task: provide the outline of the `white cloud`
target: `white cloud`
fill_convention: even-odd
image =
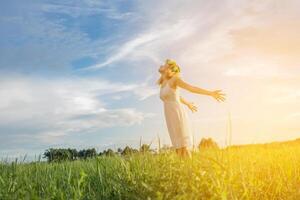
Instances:
[[[133,90],[133,93],[137,95],[138,96],[140,101],[142,101],[154,95],[159,95],[159,88],[155,85],[152,83],[149,84],[150,81],[153,81],[153,76],[151,75],[145,79],[145,81],[140,84],[139,85],[138,87]],[[152,86],[149,86],[150,85]]]
[[[62,137],[77,132],[81,132],[83,133],[104,128],[111,127],[122,126],[126,127],[141,123],[146,117],[153,117],[152,113],[145,113],[140,112],[133,108],[123,108],[121,109],[115,109],[96,111],[85,114],[81,114],[67,117],[64,120],[55,122],[57,126],[56,129],[39,133],[39,134],[32,137],[39,139],[43,142],[47,144],[54,144],[60,141]]]
[[[105,4],[101,1],[85,1],[58,1],[57,3],[25,2],[9,2],[7,6],[2,6],[5,12],[1,12],[0,22],[1,30],[6,30],[0,33],[1,37],[5,44],[0,46],[0,70],[4,69],[8,71],[15,71],[32,70],[36,73],[43,73],[46,68],[50,72],[68,72],[73,62],[84,57],[94,57],[96,51],[98,56],[102,56],[112,46],[111,41],[114,37],[101,38],[99,33],[99,38],[91,38],[89,34],[93,31],[86,30],[82,30],[81,27],[89,23],[90,18],[87,21],[78,19],[77,22],[69,21],[69,17],[57,17],[56,13],[62,13],[75,17],[92,17],[91,15],[97,14],[110,19],[127,19],[131,17],[130,13],[126,12],[124,13],[120,12],[116,9],[114,4],[110,3]],[[19,59],[14,59],[17,54]],[[17,11],[22,9],[22,13]]]
[[[137,55],[140,55],[139,51],[144,52],[143,54],[147,57],[154,58],[154,62],[158,60],[150,50],[149,55],[151,56],[147,56],[147,48],[149,51],[149,46],[146,45],[160,47],[164,42],[170,43],[185,37],[193,33],[195,27],[193,23],[193,19],[180,19],[177,23],[166,26],[158,29],[157,27],[150,29],[130,40],[117,49],[116,52],[109,56],[107,60],[98,64],[87,67],[79,70],[92,70],[101,68],[106,66],[114,62],[119,61],[128,57],[126,56],[131,56],[132,61],[135,51]]]
[[[122,13],[117,10],[113,4],[109,2],[95,1],[79,1],[65,2],[61,1],[58,3],[51,3],[43,4],[42,9],[43,12],[55,13],[59,13],[68,15],[72,17],[89,16],[91,15],[102,14],[106,17],[112,19],[119,19],[117,20],[125,19],[131,16],[131,12],[126,12]]]
[[[138,84],[126,85],[118,83],[113,83],[104,80],[82,79],[83,78],[47,79],[18,76],[19,77],[0,78],[0,129],[7,128],[8,125],[11,128],[15,127],[15,133],[11,133],[17,135],[24,132],[34,138],[38,138],[44,141],[51,138],[55,139],[76,132],[86,132],[108,127],[121,126],[129,126],[142,123],[143,119],[153,115],[138,111],[134,108],[123,108],[107,109],[105,102],[101,101],[101,95],[108,94],[114,95],[121,91],[133,92],[135,94]],[[6,135],[0,135],[1,138]]]

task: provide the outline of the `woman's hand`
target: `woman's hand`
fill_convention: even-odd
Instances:
[[[223,101],[225,101],[225,97],[223,96],[227,96],[223,93],[220,92],[223,90],[216,90],[211,92],[211,96],[217,100],[218,102]]]
[[[187,105],[189,109],[193,112],[196,112],[197,111],[197,107],[192,103],[188,103]]]

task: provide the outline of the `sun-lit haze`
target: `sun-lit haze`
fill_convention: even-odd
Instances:
[[[184,98],[198,106],[198,112],[193,113],[186,107],[194,133],[195,143],[199,142],[202,137],[212,137],[221,145],[228,145],[228,129],[230,117],[232,130],[231,144],[258,143],[294,139],[300,137],[300,1],[295,0],[277,1],[172,1],[107,1],[85,0],[81,1],[51,0],[45,2],[31,1],[1,1],[0,6],[0,157],[42,153],[48,147],[71,147],[80,148],[95,147],[99,150],[127,145],[138,146],[141,136],[144,143],[156,145],[158,135],[164,144],[171,144],[165,122],[162,103],[159,97],[159,87],[155,83],[159,77],[158,68],[168,58],[176,60],[181,69],[182,79],[191,84],[209,90],[222,89],[226,95],[226,102],[219,103],[210,97],[193,94],[180,88],[180,93]]]

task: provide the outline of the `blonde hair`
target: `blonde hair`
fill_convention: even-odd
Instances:
[[[179,76],[180,74],[180,68],[175,61],[170,59],[166,59],[166,62],[164,63],[168,64],[168,65],[171,70],[171,71],[175,72],[175,75]],[[163,75],[161,75],[157,82],[158,85],[161,85],[163,81]]]

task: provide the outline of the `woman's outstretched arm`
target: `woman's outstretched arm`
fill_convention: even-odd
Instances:
[[[179,77],[176,77],[175,82],[176,85],[193,93],[195,93],[205,95],[211,96],[217,100],[218,101],[224,101],[225,99],[225,94],[220,92],[222,91],[221,90],[217,90],[213,91],[206,90],[196,86],[191,85],[184,81]]]
[[[187,101],[181,96],[180,97],[180,102],[186,105],[192,112],[197,111],[197,107],[194,105],[192,105],[194,104]]]
[[[188,105],[188,103],[181,95],[180,97],[180,102],[186,105]]]

